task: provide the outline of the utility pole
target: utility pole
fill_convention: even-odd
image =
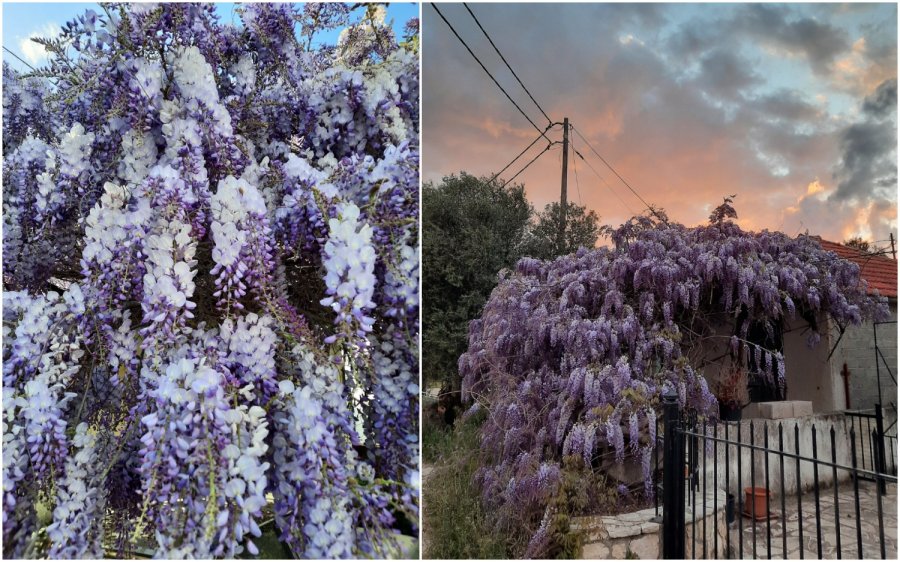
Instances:
[[[568,117],[564,118],[562,165],[561,194],[560,205],[560,212],[561,220],[559,228],[559,238],[558,242],[559,252],[563,254],[565,247],[566,215],[567,215],[567,175],[568,153],[568,144],[569,122]]]
[[[891,231],[890,236],[891,250],[893,259],[896,260],[897,258],[896,254],[894,237],[892,232]]]

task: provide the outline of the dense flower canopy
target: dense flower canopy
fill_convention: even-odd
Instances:
[[[326,558],[391,555],[401,522],[418,520],[418,106],[418,24],[412,20],[403,39],[396,38],[380,7],[336,4],[253,4],[238,8],[240,25],[221,22],[211,5],[195,4],[107,4],[66,24],[60,37],[46,42],[50,64],[25,77],[4,65],[3,192],[3,552],[6,557],[96,558],[146,547],[162,558],[227,557],[256,552],[264,515],[273,513],[279,536],[296,556]],[[338,45],[313,47],[314,33],[343,28]]]
[[[858,266],[822,249],[815,239],[805,236],[794,238],[775,232],[745,232],[728,219],[735,216],[727,201],[707,226],[689,228],[658,218],[639,217],[610,232],[615,248],[586,249],[547,263],[524,257],[513,272],[504,275],[485,307],[481,318],[470,325],[470,346],[459,362],[465,398],[490,411],[482,431],[482,450],[487,459],[477,475],[485,501],[499,525],[529,525],[534,534],[526,556],[546,554],[551,499],[558,491],[567,459],[577,459],[581,466],[602,470],[630,455],[642,462],[647,495],[651,492],[651,467],[657,411],[663,391],[674,390],[682,407],[702,415],[717,416],[716,403],[692,351],[717,337],[724,338],[733,358],[752,356],[773,385],[784,386],[784,361],[779,349],[767,348],[747,337],[754,325],[770,332],[786,317],[815,318],[823,313],[842,326],[887,315],[886,299],[867,297]],[[810,345],[819,341],[814,324]]]

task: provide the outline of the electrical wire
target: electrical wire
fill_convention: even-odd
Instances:
[[[541,156],[545,153],[549,151],[551,147],[559,143],[555,142],[549,145],[540,152],[511,178],[502,184],[501,188],[504,187],[511,182],[523,172]]]
[[[457,39],[488,75],[498,88],[503,92],[506,97],[536,130],[542,134],[549,142],[552,142],[544,133],[514,100],[485,66],[464,40],[462,38],[436,5],[437,4],[431,3],[432,8],[435,10]]]
[[[24,64],[33,71],[37,72],[37,69],[23,59],[5,46],[1,47],[7,52]]]
[[[663,222],[667,224],[667,221],[661,216],[640,195],[615,169],[609,162],[604,159],[573,124],[572,128],[590,149],[613,173],[644,205],[651,213]]]
[[[604,185],[620,202],[628,211],[632,217],[637,214],[630,206],[612,187],[607,181],[583,156],[580,152],[576,150],[576,154],[582,161],[601,181]]]
[[[863,268],[867,267],[873,258],[881,256],[887,257],[888,255],[892,254],[891,250],[886,250],[870,253],[860,253],[852,258],[866,258],[865,262],[861,263],[849,257],[845,257],[838,255],[832,258],[822,258],[822,259],[805,262],[814,265],[819,265],[828,263],[832,263],[839,260],[855,262],[860,268],[861,272]]]
[[[542,134],[537,137],[524,149],[511,161],[502,169],[498,172],[493,175],[488,181],[488,183],[492,183],[495,180],[514,163],[520,158],[539,141],[542,137],[546,138],[545,135],[546,132],[556,125],[552,123],[545,128]]]
[[[548,122],[548,123],[552,123],[552,121],[522,81],[486,31],[466,1],[463,5],[496,52],[522,88],[526,93],[534,104],[541,112]]]
[[[583,203],[580,191],[580,185],[577,172],[577,161],[575,157],[576,150],[574,146],[574,139],[570,139],[570,145],[572,149],[573,157],[572,156],[573,169],[579,201],[580,204],[583,205]]]

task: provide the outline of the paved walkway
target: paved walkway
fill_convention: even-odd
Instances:
[[[854,487],[851,481],[840,482],[838,496],[841,557],[847,559],[881,559],[881,551],[876,484],[871,482],[860,481],[860,512],[859,527],[862,537],[862,555],[858,552],[857,524]],[[786,498],[785,522],[780,519],[781,507],[780,500],[776,499],[770,504],[770,510],[777,514],[779,518],[770,520],[772,558],[800,559],[800,521],[802,521],[802,536],[803,558],[810,559],[818,558],[815,503],[814,493],[810,491],[802,496],[802,519],[798,513],[796,495]],[[830,487],[820,491],[820,510],[823,559],[836,559],[838,534],[835,520],[834,489]],[[897,523],[898,519],[897,484],[887,484],[887,495],[881,497],[885,542],[886,558],[896,560],[898,551]],[[743,559],[753,559],[753,524],[748,517],[737,521],[743,525]],[[766,521],[756,523],[756,559],[767,559]],[[739,528],[736,522],[730,526],[731,542],[736,548],[739,543]],[[786,531],[787,537],[787,555],[783,554],[783,538]],[[739,552],[734,552],[731,558],[739,558]]]

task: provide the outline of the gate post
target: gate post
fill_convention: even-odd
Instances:
[[[875,470],[879,475],[887,473],[886,466],[886,456],[884,440],[885,439],[884,430],[882,405],[879,403],[875,405],[876,421],[876,428],[877,438],[874,443],[875,453]],[[883,479],[879,478],[877,480],[880,495],[886,495],[886,483]]]
[[[664,424],[663,491],[664,495],[663,510],[663,527],[662,531],[664,559],[685,559],[685,553],[684,461],[683,437],[679,430],[680,413],[676,395],[673,391],[663,394]]]

